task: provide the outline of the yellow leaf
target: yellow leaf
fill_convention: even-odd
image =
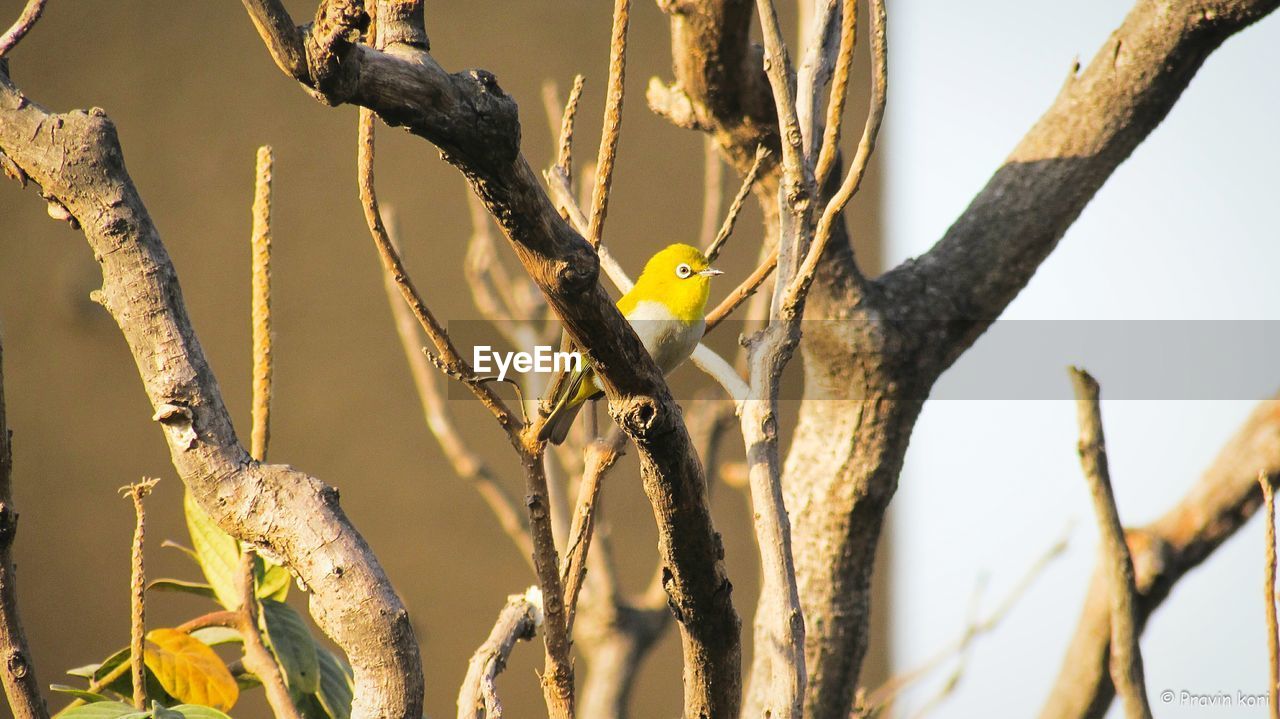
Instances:
[[[219,656],[203,642],[177,630],[164,628],[148,632],[144,652],[144,662],[168,693],[183,703],[206,705],[224,711],[231,709],[238,699],[239,689],[234,678]]]

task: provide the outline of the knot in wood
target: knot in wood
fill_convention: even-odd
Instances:
[[[500,86],[495,75],[491,72],[483,69],[473,69],[468,72],[469,77],[478,85],[482,92],[495,95],[500,98],[506,98],[507,96]]]
[[[26,657],[22,652],[12,648],[9,652],[5,662],[6,668],[10,676],[21,679],[27,676],[30,670],[30,664]]]
[[[619,412],[621,423],[627,432],[634,437],[641,438],[649,436],[653,431],[661,414],[661,410],[657,403],[650,398],[635,398]]]
[[[556,270],[556,279],[560,292],[571,295],[580,295],[591,290],[596,285],[599,269],[599,259],[592,253],[576,253],[560,263]]]
[[[338,508],[340,501],[340,491],[336,487],[325,485],[320,490],[320,496],[323,502],[328,506],[332,508]]]

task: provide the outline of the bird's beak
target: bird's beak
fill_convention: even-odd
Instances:
[[[707,268],[697,273],[698,275],[710,277],[718,275],[724,274],[723,271],[717,269],[711,268]]]

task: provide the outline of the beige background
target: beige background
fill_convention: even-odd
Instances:
[[[301,467],[341,489],[345,509],[373,546],[415,618],[426,668],[428,714],[448,716],[468,655],[485,635],[504,597],[534,580],[473,490],[454,477],[424,428],[384,298],[378,266],[354,193],[355,109],[326,109],[301,92],[270,63],[238,2],[65,0],[51,3],[38,29],[12,55],[12,77],[35,100],[57,111],[100,105],[118,125],[129,169],[178,268],[189,311],[244,439],[248,435],[249,299],[249,208],[254,150],[265,142],[276,148],[275,249],[276,394],[271,459]],[[100,277],[81,236],[48,219],[36,193],[6,181],[0,188],[0,315],[15,452],[21,606],[42,683],[59,682],[64,669],[98,660],[127,643],[129,507],[115,489],[146,474],[164,477],[150,503],[148,572],[194,579],[196,570],[175,551],[159,548],[164,537],[185,541],[178,482],[122,338],[106,312],[87,299]],[[575,71],[589,77],[579,128],[578,158],[594,157],[606,65],[610,2],[535,2],[430,2],[428,24],[436,56],[447,68],[484,67],[521,103],[525,151],[536,166],[546,166],[552,145],[538,92],[547,77],[567,88]],[[644,108],[643,89],[650,76],[670,77],[667,23],[652,2],[635,2],[624,131],[606,240],[633,274],[649,254],[673,240],[695,240],[700,216],[702,138],[671,127]],[[469,225],[461,177],[423,141],[384,129],[380,134],[379,190],[399,211],[408,261],[434,310],[450,321],[475,317],[460,272]],[[632,464],[622,466],[608,486],[609,511],[628,582],[638,588],[652,574],[653,524]],[[748,638],[756,572],[746,497],[723,486],[715,491],[716,526],[726,537],[729,572]],[[635,716],[678,714],[680,683],[675,634],[669,632],[643,675]],[[500,689],[514,716],[535,716],[542,710],[533,669],[541,664],[540,642],[520,647]],[[491,458],[514,494],[520,494],[518,468],[492,425],[463,401],[454,404],[477,448],[495,448]],[[723,263],[733,279],[746,272],[760,235],[755,209],[749,208]],[[155,594],[148,607],[151,627],[175,623],[206,610],[202,599]],[[870,227],[876,184],[874,173],[854,226]],[[266,715],[257,691],[234,714]],[[0,23],[17,14],[18,0],[0,0]],[[309,15],[313,2],[290,2],[297,19]],[[700,381],[686,369],[682,381]]]

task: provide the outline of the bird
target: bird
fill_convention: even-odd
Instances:
[[[620,298],[616,306],[632,326],[647,351],[664,374],[670,373],[690,356],[702,338],[706,325],[705,316],[711,278],[724,273],[711,267],[708,258],[698,249],[687,244],[675,243],[664,248],[649,259],[633,288]],[[552,409],[538,435],[538,439],[557,445],[563,443],[576,416],[585,402],[600,396],[604,389],[589,362],[585,362],[568,376],[559,393],[552,401]]]

